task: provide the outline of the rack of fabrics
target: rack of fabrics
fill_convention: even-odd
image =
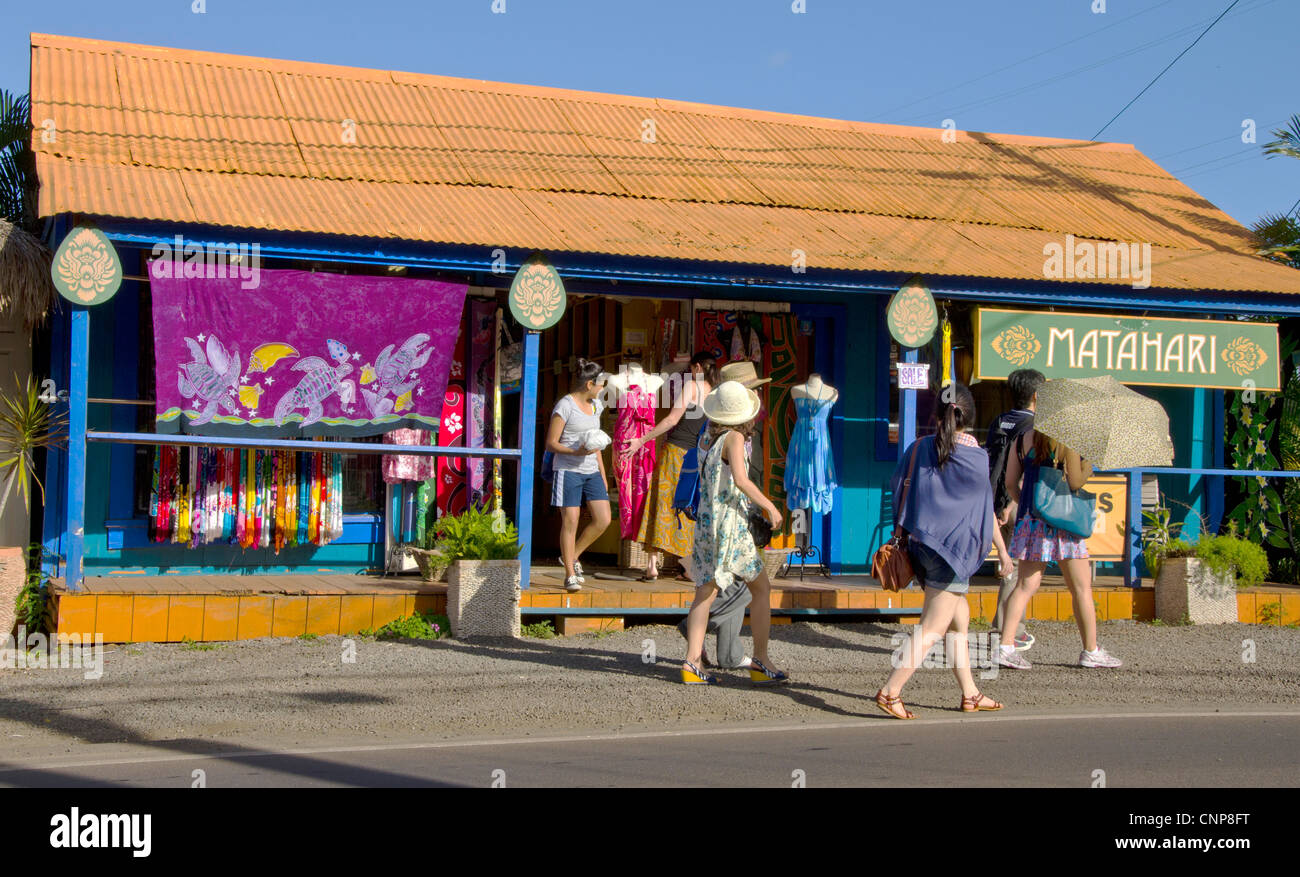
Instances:
[[[227,544],[250,548],[280,548],[304,545],[324,545],[343,535],[343,461],[339,453],[232,449],[162,445],[154,453],[149,519],[150,541],[190,545]]]

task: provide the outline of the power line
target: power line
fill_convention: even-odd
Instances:
[[[1206,173],[1216,172],[1249,161],[1255,160],[1258,157],[1254,155],[1249,155],[1234,161],[1230,161],[1216,167],[1209,167],[1186,174],[1176,174],[1179,180],[1183,180],[1202,175]]]
[[[1188,147],[1174,152],[1166,153],[1156,156],[1151,156],[1152,160],[1160,161],[1192,151],[1196,151],[1228,140],[1234,140],[1239,138],[1241,134],[1233,134],[1218,138],[1205,142],[1196,146]],[[1257,130],[1267,130],[1273,128],[1275,125],[1284,124],[1280,122],[1275,122],[1261,126],[1257,126]]]
[[[1231,4],[1221,12],[1191,44],[1181,52],[1145,87],[1103,126],[1089,139],[1096,141],[1104,131],[1126,111],[1170,69],[1188,52],[1230,11],[1241,1],[1234,0]]]
[[[1086,39],[1090,39],[1104,31],[1118,26],[1169,4],[1174,0],[1163,0],[1155,5],[1107,25],[999,68],[993,70],[955,86],[950,87],[895,107],[877,115],[876,118],[884,118],[930,100],[962,89],[996,75]]]
[[[1146,51],[1194,30],[1192,27],[1185,27],[1149,42],[1053,76],[986,97],[971,100],[965,103],[944,108],[944,112],[950,114],[981,107],[1024,94],[1095,69],[1115,61]],[[931,112],[901,119],[902,124],[931,117]]]
[[[1243,155],[1242,151],[1238,150],[1210,159],[1205,160],[1173,170],[1171,173],[1177,175],[1207,165],[1233,158],[1242,158],[1240,159],[1260,157],[1256,154],[1254,149],[1251,149],[1249,155]]]
[[[1138,54],[1195,31],[1207,19],[1203,19],[1190,25],[1186,25],[1153,40],[1053,76],[989,96],[946,108],[944,112],[950,115],[963,111],[981,107],[1021,95],[1101,67],[1113,62]],[[1238,15],[1243,15],[1272,4],[1278,0],[1249,0]],[[897,120],[903,124],[931,118],[931,112]],[[1251,7],[1252,2],[1260,5]]]

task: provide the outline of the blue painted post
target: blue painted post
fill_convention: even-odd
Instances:
[[[43,522],[43,570],[53,578],[62,577],[65,560],[66,532],[65,502],[67,494],[66,483],[66,449],[52,449],[47,453],[43,482],[46,488]],[[52,315],[50,347],[49,374],[61,398],[65,398],[68,385],[68,362],[63,352],[68,349],[69,309],[64,309]],[[62,401],[51,406],[57,411]]]
[[[533,496],[536,455],[535,451],[538,384],[539,333],[527,330],[524,334],[524,349],[520,397],[519,447],[521,453],[517,489],[516,525],[521,547],[521,588],[529,589],[533,516]]]
[[[1213,467],[1217,469],[1225,469],[1225,390],[1214,390],[1210,428],[1212,432]],[[1208,495],[1207,514],[1208,535],[1217,534],[1221,526],[1225,510],[1225,480],[1223,476],[1207,476],[1206,481]]]
[[[1125,568],[1125,586],[1135,587],[1139,581],[1138,564],[1141,554],[1142,515],[1141,502],[1143,469],[1129,470],[1128,500],[1127,561]]]
[[[916,438],[916,430],[917,406],[915,390],[900,390],[899,421],[899,442],[898,447],[900,458],[902,453]],[[905,348],[901,351],[902,355],[901,363],[918,363],[918,348]]]
[[[1190,420],[1191,437],[1189,462],[1193,467],[1204,466],[1206,462],[1207,452],[1212,453],[1212,449],[1207,446],[1207,422],[1210,415],[1210,405],[1209,390],[1198,388],[1192,390],[1192,410]],[[1193,475],[1188,480],[1188,497],[1191,514],[1184,525],[1184,529],[1195,520],[1197,527],[1206,510],[1208,483],[1204,477]]]
[[[65,584],[70,591],[78,591],[82,589],[86,486],[87,450],[87,403],[89,392],[89,311],[77,306],[71,313],[70,346],[68,452],[66,537],[64,543],[66,549]]]

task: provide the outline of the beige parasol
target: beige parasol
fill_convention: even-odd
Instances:
[[[1159,403],[1134,391],[1108,375],[1094,378],[1049,380],[1038,389],[1034,423],[1035,429],[1076,451],[1097,469],[1170,466],[1175,451],[1169,435],[1168,415]]]

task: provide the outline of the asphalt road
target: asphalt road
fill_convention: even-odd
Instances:
[[[79,743],[62,755],[0,764],[0,786],[189,787],[200,776],[207,787],[334,787],[359,786],[530,787],[781,786],[1034,787],[1179,787],[1264,787],[1294,785],[1300,774],[1300,710],[1250,709],[1226,711],[1152,711],[1148,714],[1063,712],[930,718],[906,722],[877,718],[780,726],[737,724],[678,730],[449,741],[410,740],[290,748],[260,747],[223,741],[174,739],[147,744]]]

